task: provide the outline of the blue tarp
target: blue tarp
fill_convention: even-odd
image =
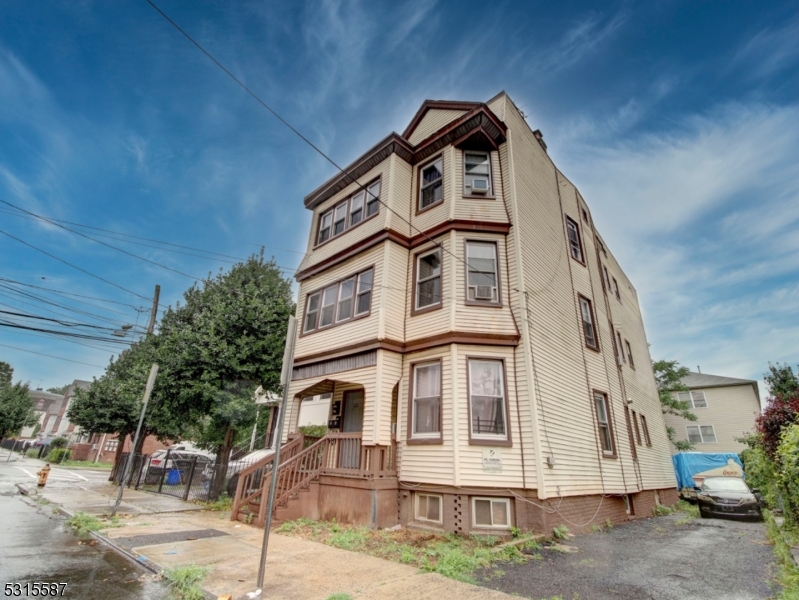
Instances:
[[[680,452],[672,456],[679,489],[686,487],[691,488],[695,488],[695,483],[693,479],[693,475],[712,469],[725,466],[731,458],[743,468],[743,465],[738,455],[734,453],[711,453],[689,452]]]

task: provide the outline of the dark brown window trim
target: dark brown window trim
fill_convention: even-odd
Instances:
[[[501,357],[492,356],[466,355],[467,402],[469,445],[484,446],[512,447],[511,424],[508,391],[507,371],[505,359]],[[502,366],[503,382],[506,435],[506,439],[496,439],[477,437],[473,437],[471,418],[471,398],[470,375],[469,362],[472,360],[488,360],[501,362]]]
[[[570,258],[574,260],[585,267],[586,265],[585,247],[583,243],[582,236],[579,223],[567,215],[565,214],[564,229],[566,236],[567,248]],[[568,222],[569,223],[573,224],[576,230],[580,253],[582,260],[574,257],[571,250],[571,242],[569,236]]]
[[[316,224],[313,251],[327,244],[333,240],[338,239],[350,231],[356,229],[364,223],[377,217],[380,213],[380,198],[383,194],[382,175],[381,175],[364,184],[344,199],[340,199],[329,208],[319,213],[316,219]],[[332,233],[333,222],[331,222],[331,236],[323,242],[319,242],[319,235],[321,228],[322,217],[329,212],[335,213],[335,208],[343,202],[347,205],[345,216],[345,228],[340,234],[334,235]],[[360,222],[353,226],[348,225],[350,217],[351,203],[352,198],[360,191],[364,191],[363,217]],[[381,193],[378,199],[378,208],[377,212],[370,216],[366,216],[366,206],[368,198],[368,188],[379,180],[381,184]]]
[[[585,347],[597,352],[601,352],[600,346],[599,331],[592,301],[582,294],[578,294],[578,308],[581,332]],[[585,334],[585,328],[582,313],[582,308],[579,303],[580,298],[588,303],[589,311],[591,316],[593,329],[594,329],[594,337],[596,342],[595,346],[590,345]]]
[[[621,298],[620,291],[616,277],[612,277],[613,284],[614,288],[614,294],[617,300],[621,303]]]
[[[462,197],[465,199],[478,199],[496,200],[495,183],[493,168],[493,152],[484,150],[471,150],[463,148],[465,149],[460,149],[461,155],[462,171]],[[489,171],[490,193],[484,194],[466,194],[465,188],[466,172],[465,154],[469,152],[474,153],[484,153],[488,154]]]
[[[417,166],[417,192],[415,216],[422,214],[434,208],[445,204],[446,197],[444,193],[444,182],[446,175],[444,164],[444,154],[443,152]],[[442,199],[421,209],[422,191],[422,171],[426,168],[441,159],[441,167],[442,175],[441,179]]]
[[[651,438],[649,433],[648,426],[645,415],[641,414],[640,413],[641,425],[643,432],[644,439],[646,446],[651,447],[652,445]]]
[[[635,366],[633,357],[632,353],[632,349],[629,340],[625,339],[624,342],[625,342],[625,346],[627,353],[627,357],[629,366],[634,370],[635,370]]]
[[[374,299],[375,279],[375,264],[368,267],[312,290],[307,293],[305,297],[305,302],[301,320],[299,337],[303,337],[328,330],[340,326],[345,325],[354,321],[369,317],[371,314],[372,303]],[[305,318],[307,313],[309,300],[311,296],[335,285],[340,285],[340,283],[355,277],[355,283],[352,300],[353,302],[353,316],[344,321],[336,322],[334,313],[334,322],[330,325],[322,327],[318,326],[311,330],[305,332]],[[358,280],[359,276],[369,270],[373,270],[373,277],[369,309],[365,314],[355,315],[357,296]],[[338,295],[334,306],[337,314],[338,309]],[[320,306],[319,311],[321,312],[321,305],[322,299],[320,296]],[[316,317],[318,322],[319,316]]]
[[[413,255],[413,263],[412,286],[411,291],[412,295],[411,300],[411,316],[416,316],[443,308],[444,278],[445,273],[444,268],[444,258],[442,246],[438,246],[424,250]],[[437,303],[416,309],[417,296],[418,274],[418,263],[420,256],[439,251],[441,262],[441,297]]]
[[[634,424],[635,434],[637,445],[642,445],[642,442],[637,412],[633,410],[631,411],[632,419]]]
[[[624,406],[626,425],[628,433],[628,437],[630,445],[631,455],[633,460],[637,460],[637,450],[634,439],[629,406]]]
[[[608,393],[597,389],[591,389],[591,400],[595,423],[596,427],[596,431],[600,445],[600,451],[603,458],[610,459],[617,459],[618,455],[617,440],[616,440],[610,404],[610,397]],[[612,453],[606,453],[601,446],[601,430],[599,426],[598,416],[596,409],[595,394],[600,394],[604,397],[609,431],[612,447]]]
[[[298,281],[302,281],[333,267],[344,261],[388,240],[408,249],[412,249],[427,243],[433,238],[446,234],[453,230],[477,233],[494,233],[507,236],[510,230],[510,224],[506,222],[476,221],[461,219],[450,221],[445,221],[411,237],[391,229],[385,229],[374,233],[353,243],[348,247],[296,273],[294,278]]]
[[[463,247],[464,265],[464,293],[465,305],[470,306],[479,306],[489,308],[503,308],[502,295],[502,284],[500,272],[501,268],[499,261],[499,246],[497,240],[474,238],[465,238]],[[497,302],[491,301],[470,300],[468,293],[469,284],[468,277],[468,243],[481,243],[494,245],[495,253],[497,292]]]
[[[439,445],[443,444],[443,406],[444,402],[443,395],[443,362],[442,358],[433,358],[429,359],[421,360],[410,363],[409,384],[408,409],[407,421],[406,442],[409,445]],[[439,435],[436,437],[413,438],[413,409],[415,378],[415,370],[416,366],[434,363],[439,363],[440,384],[439,395]]]

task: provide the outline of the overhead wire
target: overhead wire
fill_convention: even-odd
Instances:
[[[358,188],[366,193],[368,198],[374,198],[389,211],[395,215],[424,238],[438,247],[443,251],[462,263],[468,266],[466,261],[452,252],[414,225],[409,220],[389,206],[386,202],[370,193],[363,184],[359,182],[317,146],[286,120],[229,70],[207,50],[165,13],[151,0],[144,0],[190,42],[246,92],[277,119],[348,179],[350,183],[354,183]]]
[[[68,296],[74,296],[74,297],[91,299],[130,307],[137,311],[139,309],[134,305],[109,299],[78,294],[55,289],[42,286],[38,286],[3,277],[0,277],[0,281],[5,281],[16,285],[20,285],[52,292],[58,294]],[[99,305],[90,304],[90,305],[99,307]],[[104,310],[112,310],[110,309],[104,308]]]
[[[29,350],[5,344],[0,343],[0,346],[12,349],[37,355],[64,361],[89,366],[100,368],[105,368],[105,366],[102,366],[83,362],[52,355]]]

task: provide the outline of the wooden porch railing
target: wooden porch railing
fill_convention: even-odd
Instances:
[[[325,462],[320,474],[370,479],[396,476],[395,459],[395,445],[387,446],[363,446],[361,432],[353,433],[328,433],[325,438],[328,442],[325,455]]]
[[[231,513],[231,520],[237,520],[240,509],[247,506],[261,495],[264,489],[263,482],[267,479],[273,468],[274,453],[242,470],[238,475],[238,482]],[[296,455],[303,445],[303,437],[299,436],[291,440],[281,448],[281,459],[285,461]]]

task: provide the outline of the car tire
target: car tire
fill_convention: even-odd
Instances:
[[[704,510],[700,507],[699,509],[700,517],[704,519],[710,518],[710,515]]]

